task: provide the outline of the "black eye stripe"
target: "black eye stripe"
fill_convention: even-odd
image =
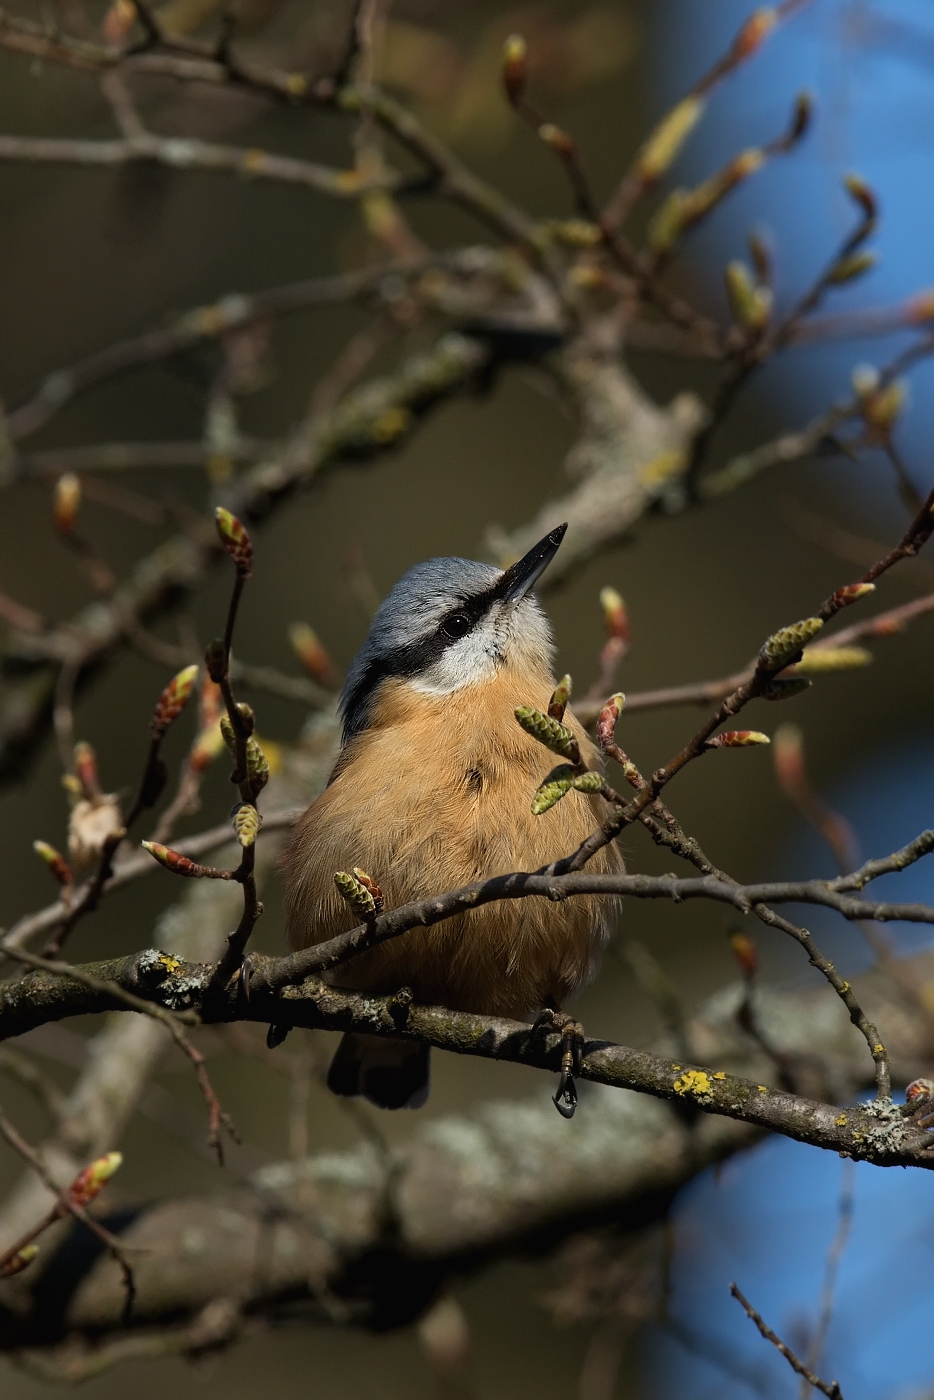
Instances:
[[[496,599],[496,585],[480,594],[462,598],[430,634],[397,649],[390,655],[373,657],[355,679],[354,684],[342,693],[341,708],[344,719],[344,742],[366,727],[368,704],[382,682],[389,677],[415,677],[428,670],[453,643],[473,629],[489,611]],[[450,635],[444,628],[455,618],[465,618],[469,626],[457,636]]]

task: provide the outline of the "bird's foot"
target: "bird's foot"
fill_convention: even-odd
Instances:
[[[238,975],[238,984],[239,994],[247,1004],[250,999],[251,982],[255,969],[255,962],[250,954],[245,954]],[[286,1039],[291,1027],[284,1025],[270,1024],[267,1031],[266,1044],[270,1050],[277,1048]]]
[[[572,1017],[552,1007],[547,1007],[541,1012],[533,1025],[533,1033],[542,1031],[560,1034],[562,1045],[561,1070],[557,1089],[553,1098],[555,1106],[562,1117],[569,1119],[573,1117],[578,1103],[575,1075],[580,1075],[583,1058],[584,1034],[582,1025]]]

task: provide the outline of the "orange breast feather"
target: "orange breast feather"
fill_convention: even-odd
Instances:
[[[334,872],[360,866],[379,882],[388,908],[510,871],[533,871],[574,850],[607,814],[604,800],[572,792],[539,818],[529,809],[535,789],[560,760],[522,731],[512,714],[519,704],[546,704],[553,683],[545,673],[533,679],[504,668],[492,681],[442,696],[425,695],[398,678],[384,683],[374,702],[369,727],[345,746],[328,789],[307,810],[282,858],[290,942],[297,948],[323,941],[357,922],[333,885]],[[391,992],[408,985],[418,1000],[481,1013],[525,1017],[551,999],[560,1006],[588,975],[613,913],[612,900],[576,897],[561,904],[529,898],[488,905],[429,928],[416,928],[347,962],[333,973],[334,984],[375,992]],[[591,871],[622,871],[621,853],[611,844],[588,864]],[[598,766],[596,750],[568,711],[588,766]]]

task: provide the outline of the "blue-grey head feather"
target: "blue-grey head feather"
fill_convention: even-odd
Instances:
[[[454,557],[431,559],[413,566],[395,585],[377,610],[364,643],[350,665],[339,702],[344,726],[344,742],[366,726],[368,704],[381,681],[390,676],[416,676],[427,668],[447,644],[439,629],[446,618],[459,609],[478,614],[485,610],[504,574],[491,565]]]

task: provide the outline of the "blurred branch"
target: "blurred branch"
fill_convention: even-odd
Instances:
[[[395,189],[400,187],[401,177],[389,177],[369,187],[349,173],[311,162],[267,152],[258,148],[241,148],[210,143],[194,138],[161,137],[150,132],[141,132],[133,136],[115,140],[83,140],[79,139],[0,136],[0,161],[115,166],[138,162],[151,162],[175,169],[225,170],[255,179],[267,179],[301,186],[340,199],[356,198],[371,188]]]
[[[805,656],[810,657],[850,647],[859,642],[893,635],[902,631],[907,623],[934,610],[934,594],[929,594],[828,635],[822,635],[805,649]],[[721,699],[751,678],[755,667],[754,661],[740,672],[714,680],[626,694],[624,711],[627,715],[638,711],[693,704],[708,704]],[[591,723],[599,712],[603,702],[586,699],[575,703],[575,712],[583,723]]]
[[[5,710],[0,716],[0,782],[18,776],[48,729],[56,669],[67,660],[77,665],[78,681],[100,665],[125,638],[128,628],[165,610],[194,588],[223,551],[212,527],[174,536],[141,561],[108,600],[97,602],[61,627],[40,635],[23,634],[7,639],[0,652],[3,669],[38,668],[40,673],[9,687]],[[487,360],[487,351],[475,341],[449,332],[429,352],[409,357],[394,373],[353,390],[331,410],[299,428],[277,457],[264,461],[231,484],[226,497],[232,511],[249,522],[264,518],[297,487],[307,485],[329,466],[344,460],[363,461],[404,441],[423,414],[443,400],[471,384]]]
[[[663,1213],[677,1189],[711,1164],[754,1141],[757,1129],[724,1117],[684,1116],[648,1094],[620,1095],[596,1086],[585,1092],[573,1134],[562,1129],[548,1100],[484,1104],[467,1115],[437,1119],[392,1152],[390,1161],[368,1141],[350,1152],[273,1165],[255,1175],[250,1188],[147,1205],[120,1228],[124,1245],[145,1250],[136,1266],[136,1330],[125,1340],[129,1356],[162,1346],[184,1352],[186,1329],[212,1301],[235,1299],[248,1315],[273,1317],[286,1300],[295,1314],[342,1325],[363,1324],[385,1329],[404,1325],[420,1313],[451,1275],[545,1238],[555,1239],[599,1218],[645,1223]],[[0,1300],[0,1346],[35,1349],[17,1359],[33,1368],[72,1365],[74,1375],[93,1374],[97,1349],[118,1345],[122,1290],[109,1260],[88,1261],[58,1315],[40,1314],[42,1274],[24,1275],[16,1292],[7,1284]],[[762,1014],[789,1047],[803,1046],[834,1065],[836,1091],[847,1097],[860,1081],[857,1057],[847,1055],[842,1012],[815,1017],[816,996],[799,988],[790,994],[763,992]],[[773,1099],[753,1082],[768,1063],[735,1036],[732,998],[721,995],[689,1027],[692,1041],[705,1047],[712,1060],[751,1077],[753,1095],[764,1103]],[[827,1110],[828,1122],[845,1117],[875,1138],[892,1130],[867,1109]],[[663,1059],[666,1088],[689,1077],[682,1065]],[[388,1228],[385,1209],[387,1171],[393,1174],[394,1215]],[[194,1253],[189,1244],[193,1230],[211,1245]],[[531,1028],[507,1023],[527,1044]],[[516,1171],[517,1140],[521,1145],[523,1170]],[[697,1094],[688,1091],[675,1102],[693,1102]]]

